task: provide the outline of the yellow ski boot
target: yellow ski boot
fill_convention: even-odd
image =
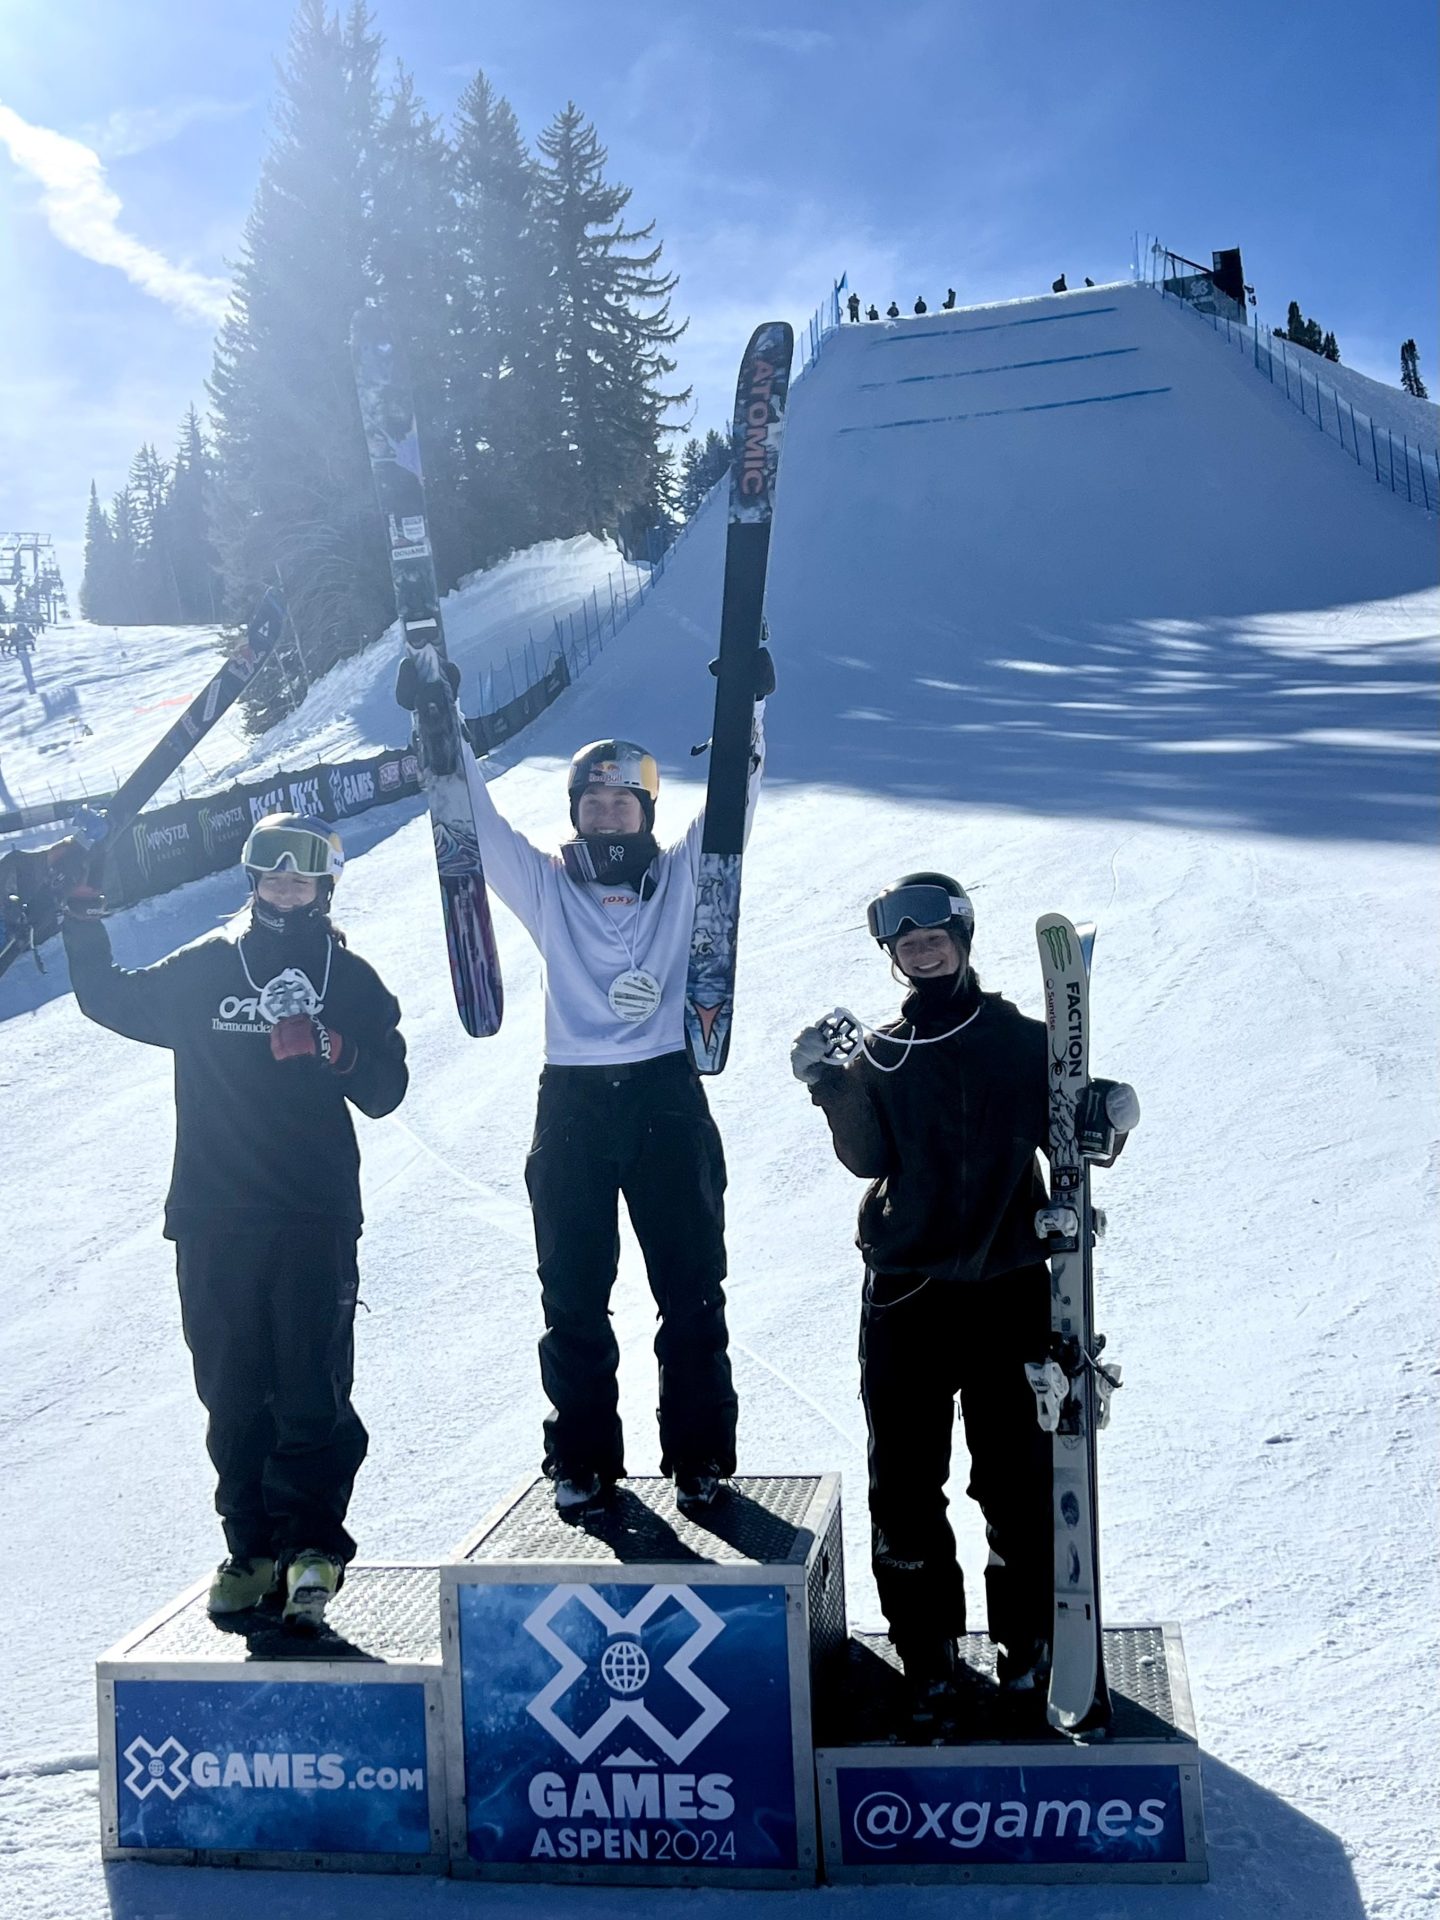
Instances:
[[[257,1556],[249,1558],[230,1555],[217,1569],[207,1597],[207,1611],[213,1615],[226,1615],[254,1609],[273,1589],[276,1581],[276,1561],[270,1557]]]
[[[282,1614],[282,1624],[288,1630],[301,1633],[318,1631],[323,1623],[325,1607],[338,1589],[342,1562],[321,1550],[307,1549],[299,1551],[289,1562],[285,1572],[286,1598]]]

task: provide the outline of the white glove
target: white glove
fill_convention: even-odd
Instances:
[[[1127,1134],[1138,1126],[1140,1119],[1140,1104],[1135,1089],[1127,1083],[1113,1082],[1107,1088],[1105,1098],[1106,1117],[1118,1133]]]
[[[804,1028],[796,1037],[791,1054],[792,1073],[804,1084],[814,1084],[825,1067],[845,1067],[858,1046],[860,1038],[859,1024],[846,1010],[837,1008],[822,1020]]]

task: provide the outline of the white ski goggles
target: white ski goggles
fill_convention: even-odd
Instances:
[[[313,831],[284,826],[270,828],[261,826],[253,830],[244,852],[244,864],[249,868],[266,873],[292,872],[304,876],[338,876],[344,861],[338,835],[322,836]]]

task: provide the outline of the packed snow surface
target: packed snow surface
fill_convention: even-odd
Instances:
[[[1110,288],[840,332],[793,392],[767,605],[781,684],[769,707],[770,775],[746,865],[738,1024],[729,1069],[709,1089],[729,1155],[730,1306],[745,1470],[843,1473],[852,1625],[879,1625],[867,1564],[853,1213],[860,1193],[787,1065],[793,1032],[840,1001],[877,1023],[898,994],[864,927],[865,902],[906,867],[947,868],[974,888],[980,977],[1039,1015],[1034,919],[1049,908],[1099,920],[1092,998],[1097,1068],[1139,1088],[1144,1124],[1097,1190],[1112,1223],[1098,1260],[1099,1317],[1127,1379],[1101,1449],[1108,1617],[1181,1623],[1203,1749],[1212,1882],[1206,1887],[962,1887],[686,1895],[687,1910],[1091,1920],[1109,1916],[1416,1920],[1435,1911],[1437,1320],[1436,578],[1433,522],[1376,486],[1217,339],[1144,289]],[[24,966],[0,984],[8,1224],[0,1412],[0,1513],[10,1576],[0,1678],[6,1918],[508,1914],[651,1915],[671,1894],[99,1866],[93,1658],[218,1558],[210,1481],[159,1219],[170,1148],[168,1062],[81,1019],[57,949],[43,979]],[[395,1117],[360,1124],[366,1205],[356,1401],[373,1435],[351,1516],[366,1557],[436,1559],[539,1457],[538,1301],[523,1178],[541,1041],[539,961],[514,920],[497,911],[508,1007],[497,1039],[467,1041],[451,1004],[427,822],[412,803],[352,823],[340,917],[403,1002],[413,1090]],[[542,843],[565,831],[562,765],[577,742],[617,731],[653,743],[664,768],[659,831],[677,835],[699,802],[722,568],[722,515],[710,511],[606,657],[490,768],[501,807]],[[615,1300],[631,1471],[656,1470],[651,1301],[628,1238]],[[116,918],[117,953],[138,965],[199,934],[238,901],[236,878],[221,875]],[[291,764],[375,739],[376,689],[359,661],[316,692],[283,744]],[[86,703],[131,748],[139,669],[117,662]],[[194,636],[125,634],[153,696]],[[978,1625],[984,1540],[964,1492],[963,1456],[951,1487]],[[3,718],[5,765],[34,715],[23,701]]]

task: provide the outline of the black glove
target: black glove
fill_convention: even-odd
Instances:
[[[775,691],[776,679],[773,658],[767,646],[761,645],[756,651],[754,661],[754,684],[752,697],[757,702],[765,699]],[[709,661],[709,671],[718,678],[720,662],[718,657]]]
[[[398,704],[408,711],[414,712],[418,701],[421,682],[414,656],[407,649],[398,666],[395,688],[395,696]],[[446,658],[441,664],[453,697],[458,699],[461,681],[459,665]]]

